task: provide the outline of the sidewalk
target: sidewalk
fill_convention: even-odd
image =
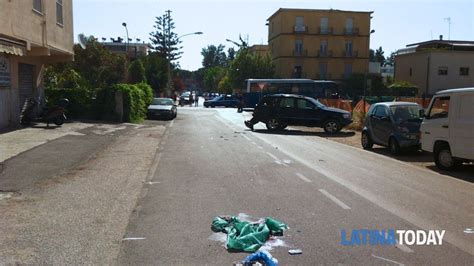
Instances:
[[[11,198],[0,200],[0,260],[1,264],[111,264],[116,256],[130,216],[137,201],[165,129],[163,125],[91,125],[77,124],[52,133],[49,129],[46,134],[53,134],[55,138],[46,136],[36,129],[6,133],[11,135],[1,136],[1,142],[10,144],[22,136],[31,144],[20,147],[11,144],[10,155],[42,143],[47,143],[4,162],[6,168],[0,175],[0,186],[4,180],[12,180],[10,186],[20,188],[11,193]],[[27,156],[45,156],[43,162],[52,165],[48,169],[57,167],[57,173],[46,173],[41,170],[41,164],[24,164]],[[55,165],[60,160],[72,160],[67,166]],[[14,179],[30,179],[22,186],[17,185],[22,181]]]

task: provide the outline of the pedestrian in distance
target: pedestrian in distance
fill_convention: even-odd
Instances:
[[[237,112],[240,113],[244,112],[243,111],[243,98],[241,94],[238,94],[237,98],[238,100]]]
[[[189,99],[189,103],[191,107],[192,107],[194,100],[193,94],[191,93],[190,92]]]
[[[195,107],[198,107],[199,105],[199,98],[196,94],[195,99]]]

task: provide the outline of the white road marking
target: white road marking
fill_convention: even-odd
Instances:
[[[275,160],[280,161],[278,157],[277,157],[271,153],[270,152],[266,152],[271,158]]]
[[[341,201],[331,194],[325,190],[323,189],[319,189],[320,192],[327,197],[337,204],[342,208],[347,210],[351,209],[351,208]]]
[[[296,173],[296,177],[297,176],[302,180],[306,182],[311,183],[312,181],[303,175],[299,173]]]
[[[392,260],[377,256],[372,254],[372,257],[382,260],[396,264],[402,266],[403,266],[405,265],[401,263],[396,261]]]
[[[251,141],[251,139],[245,135],[242,135],[242,137],[243,137],[249,141]]]
[[[263,147],[262,146],[258,146],[259,149],[263,149]]]
[[[256,145],[257,145],[255,142],[251,141],[251,144]]]
[[[469,234],[470,234],[474,233],[474,229],[468,228],[467,227],[464,231],[464,233]]]
[[[176,120],[172,120],[169,125],[170,128],[173,127],[174,121]]]
[[[276,160],[274,162],[279,165],[283,165],[282,164],[280,161]]]
[[[141,237],[131,237],[127,238],[123,238],[122,241],[126,241],[137,240],[144,240],[147,238]]]
[[[149,185],[159,184],[162,182],[150,182],[152,181],[145,183]]]

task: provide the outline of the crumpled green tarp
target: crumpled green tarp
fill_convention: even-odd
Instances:
[[[228,250],[236,250],[248,252],[255,252],[267,241],[270,235],[283,235],[283,230],[288,229],[287,225],[270,217],[266,218],[264,223],[252,223],[240,220],[236,216],[232,217],[214,217],[211,227],[212,231],[217,232],[222,232],[227,234],[227,241],[226,246]]]

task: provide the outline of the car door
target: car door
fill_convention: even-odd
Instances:
[[[373,138],[376,142],[384,145],[388,145],[388,143],[392,128],[391,120],[389,115],[389,111],[387,107],[382,105],[378,105],[374,111],[374,113],[371,118],[371,122],[373,129]]]
[[[474,121],[473,117],[474,111],[474,92],[461,92],[463,93],[458,93],[452,96],[452,104],[451,104],[453,111],[449,119],[449,125],[451,144],[451,151],[453,156],[467,159],[474,160]]]
[[[298,124],[302,125],[311,126],[317,126],[320,122],[321,116],[318,114],[320,110],[311,102],[306,99],[297,99],[296,108],[296,115],[298,120]]]
[[[298,121],[296,113],[295,98],[289,97],[284,97],[280,99],[279,112],[279,119],[286,123],[290,125],[294,125],[298,123],[297,121]]]
[[[449,131],[450,103],[450,96],[435,96],[432,101],[428,109],[428,112],[422,125],[421,129],[423,150],[432,151],[435,141],[440,140],[445,140],[449,141],[450,132]]]

